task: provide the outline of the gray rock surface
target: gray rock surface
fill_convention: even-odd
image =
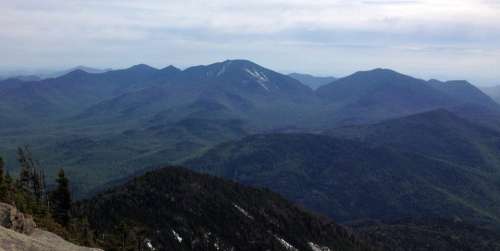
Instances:
[[[102,251],[99,249],[90,248],[78,246],[65,240],[59,236],[53,233],[36,228],[36,225],[32,217],[19,212],[16,208],[8,204],[0,203],[0,251],[81,251]]]
[[[65,240],[58,236],[52,233],[38,229],[35,229],[31,235],[22,234],[7,228],[0,226],[0,250],[3,251],[73,251],[100,251],[100,249],[89,248],[85,247],[78,246]]]
[[[4,227],[15,231],[20,233],[27,234],[31,234],[36,229],[36,225],[33,219],[30,215],[25,215],[17,210],[14,206],[4,203],[0,203],[0,225]]]

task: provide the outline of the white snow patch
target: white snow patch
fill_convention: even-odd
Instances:
[[[217,76],[217,77],[220,76],[226,72],[226,68],[231,64],[231,61],[227,62],[223,64],[221,69],[218,71]]]
[[[308,244],[313,251],[331,251],[331,249],[327,247],[320,246],[314,243],[310,242]]]
[[[156,250],[152,244],[150,239],[145,239],[146,246],[150,249],[148,250],[152,250],[152,251]]]
[[[274,236],[282,245],[286,250],[295,251],[300,251],[297,249],[289,243],[283,239],[277,236]]]
[[[233,204],[234,207],[244,215],[248,218],[254,220],[254,217],[250,215],[247,211],[238,205],[237,204]]]
[[[174,230],[172,230],[172,232],[179,243],[182,243],[182,239],[183,240],[179,234]]]
[[[250,70],[251,69],[245,69],[246,72],[251,76],[256,79],[257,83],[259,83],[266,91],[270,91],[269,87],[264,83],[269,82],[269,80],[267,76],[263,73],[255,70],[254,69]]]

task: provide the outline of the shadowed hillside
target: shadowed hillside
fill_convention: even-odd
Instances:
[[[490,172],[481,172],[476,168],[465,168],[454,163],[416,154],[404,153],[388,148],[370,147],[363,143],[332,138],[320,135],[296,134],[274,134],[251,136],[238,141],[221,144],[200,157],[185,163],[192,169],[231,179],[244,184],[268,188],[283,195],[287,198],[308,208],[327,215],[338,221],[347,221],[361,219],[389,219],[410,216],[456,217],[474,221],[498,224],[499,192],[500,188]]]
[[[98,241],[108,250],[118,250],[123,241],[120,236],[124,235],[129,236],[125,241],[125,247],[148,246],[157,250],[316,250],[327,248],[334,250],[371,250],[345,229],[325,219],[310,215],[268,190],[247,188],[238,184],[172,167],[148,173],[81,203],[78,210],[88,218],[91,226],[97,231]]]

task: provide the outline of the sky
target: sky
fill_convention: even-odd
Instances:
[[[181,67],[211,63],[228,59],[248,59],[266,67],[286,73],[295,72],[342,77],[357,71],[382,67],[389,68],[421,78],[456,79],[466,79],[478,85],[500,85],[500,0],[255,0],[249,1],[227,0],[80,0],[0,0],[0,54],[3,59],[0,64],[0,71],[55,69],[63,69],[81,65],[103,68],[123,68],[142,63],[161,68],[170,65]]]

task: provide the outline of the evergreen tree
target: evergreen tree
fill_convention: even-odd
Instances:
[[[38,202],[42,202],[44,191],[42,181],[42,174],[40,170],[36,169],[34,169],[32,175],[30,176],[31,180],[31,188],[35,197]]]
[[[52,192],[52,196],[51,196],[53,215],[54,219],[63,226],[67,226],[69,222],[70,217],[71,201],[71,196],[69,188],[69,181],[66,177],[63,169],[61,169],[56,180],[57,184],[56,190]]]
[[[27,191],[31,191],[31,181],[32,181],[31,177],[33,166],[31,165],[28,146],[24,146],[26,147],[18,147],[17,154],[17,158],[19,162],[20,166],[19,182],[21,187]]]
[[[44,204],[46,198],[45,193],[46,193],[45,189],[44,174],[38,162],[33,159],[32,154],[28,146],[18,148],[17,157],[21,167],[20,174],[18,182],[18,188],[22,189],[28,196],[32,196],[36,203],[40,204]]]
[[[6,172],[4,179],[5,194],[4,195],[3,201],[4,201],[7,203],[12,203],[14,200],[14,196],[15,190],[12,177],[10,176],[9,172]]]
[[[3,159],[0,155],[0,184],[3,184],[4,182],[4,174],[5,170],[4,172],[5,164]]]
[[[1,156],[0,159],[0,201],[5,202],[7,198],[7,188],[6,183],[4,177],[4,172],[5,165],[3,160]]]

